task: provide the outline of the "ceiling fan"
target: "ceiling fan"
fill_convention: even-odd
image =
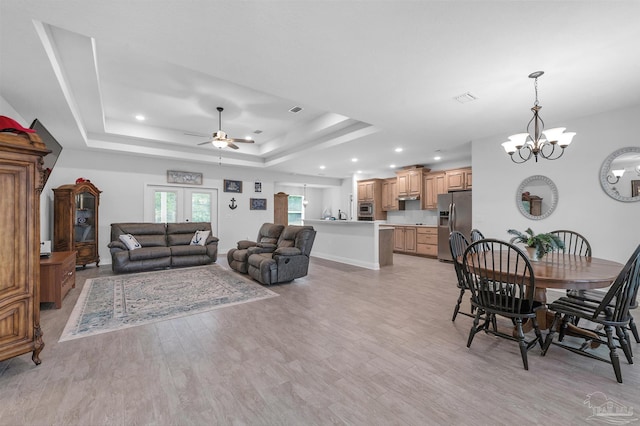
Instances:
[[[216,147],[221,149],[224,148],[229,147],[233,149],[240,149],[235,143],[254,143],[255,141],[251,139],[246,138],[248,139],[229,138],[225,132],[221,128],[221,114],[224,109],[221,107],[217,107],[217,111],[219,112],[219,130],[212,134],[212,139],[205,142],[199,143],[198,145],[212,144]]]

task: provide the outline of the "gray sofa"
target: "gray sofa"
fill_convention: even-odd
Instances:
[[[189,245],[196,231],[211,231],[211,223],[201,222],[187,222],[185,223],[117,223],[111,224],[111,241],[108,245],[112,258],[112,270],[117,273],[126,272],[135,272],[174,267],[192,266],[209,264],[217,261],[218,238],[209,234],[204,245]],[[120,240],[120,236],[130,234],[139,242],[141,247],[130,251],[125,244]]]
[[[297,226],[291,225],[284,228],[273,251],[250,254],[247,261],[248,265],[248,274],[254,279],[265,285],[287,282],[307,275],[309,266],[310,254],[315,238],[316,232],[312,226]]]
[[[255,241],[244,240],[237,242],[237,248],[230,249],[227,253],[227,258],[229,266],[236,271],[246,274],[248,273],[248,257],[252,254],[272,252],[276,249],[278,240],[285,226],[280,224],[264,223],[258,231],[258,235]]]

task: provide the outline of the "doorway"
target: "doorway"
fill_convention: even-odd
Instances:
[[[162,223],[199,222],[211,222],[212,235],[218,235],[218,188],[198,188],[178,186],[154,185],[147,185],[145,189],[144,218],[145,222]]]

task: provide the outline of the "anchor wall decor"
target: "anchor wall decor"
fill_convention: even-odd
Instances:
[[[229,204],[229,208],[232,209],[232,210],[237,208],[236,202],[235,198],[232,198],[231,200],[231,204]]]

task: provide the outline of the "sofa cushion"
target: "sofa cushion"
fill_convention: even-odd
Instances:
[[[193,236],[196,231],[211,231],[211,224],[207,222],[187,222],[185,223],[168,223],[166,228],[167,242],[169,246],[190,245]],[[207,244],[213,241],[217,241],[218,239],[209,235],[206,240]]]
[[[142,247],[167,247],[166,232],[166,226],[162,223],[118,223],[111,225],[111,241],[118,241],[120,235],[127,234],[133,234]]]
[[[143,247],[136,250],[129,251],[129,260],[134,261],[152,259],[165,257],[169,257],[171,254],[170,247]]]
[[[207,248],[203,246],[199,245],[181,245],[179,246],[173,246],[169,247],[172,256],[179,256],[200,255],[207,255]]]

